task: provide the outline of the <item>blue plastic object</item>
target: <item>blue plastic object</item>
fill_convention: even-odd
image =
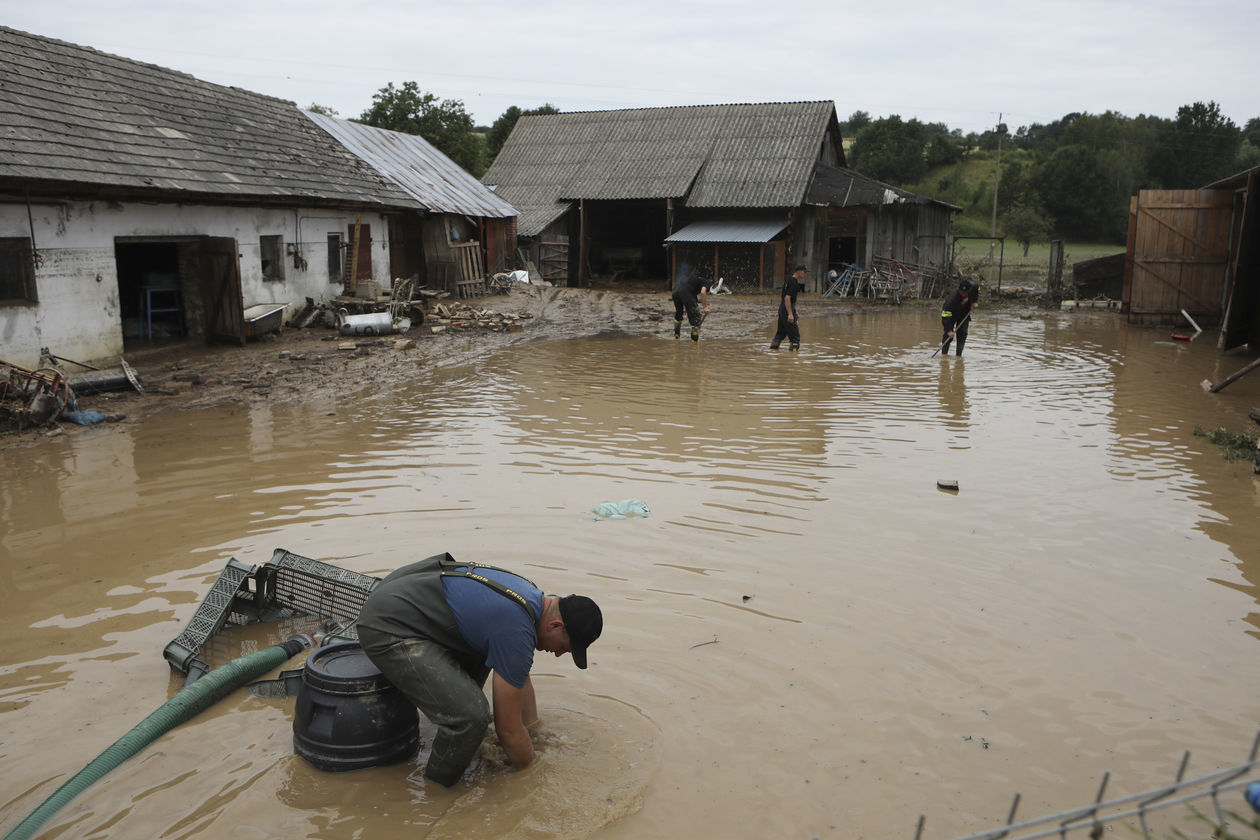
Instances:
[[[103,422],[108,419],[108,415],[102,412],[91,409],[82,409],[84,410],[70,411],[65,412],[61,415],[61,419],[83,426],[91,425]]]
[[[1260,813],[1260,781],[1253,781],[1245,788],[1245,799],[1257,813]]]

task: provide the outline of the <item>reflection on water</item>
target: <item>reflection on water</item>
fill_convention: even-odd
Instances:
[[[1000,820],[1015,788],[1046,810],[1083,805],[1106,768],[1131,792],[1160,783],[1185,748],[1211,766],[1238,764],[1254,732],[1255,654],[1260,492],[1248,466],[1226,463],[1194,426],[1246,428],[1248,408],[1260,403],[1260,376],[1210,396],[1198,386],[1242,365],[1216,356],[1209,337],[1187,344],[1098,315],[977,315],[964,358],[933,356],[939,323],[928,310],[807,319],[801,354],[770,353],[761,336],[680,344],[648,336],[531,343],[426,372],[413,386],[324,402],[160,414],[137,424],[97,427],[0,454],[0,743],[2,830],[178,688],[161,657],[229,557],[262,564],[277,546],[373,575],[438,551],[516,568],[550,591],[589,593],[603,604],[608,624],[585,673],[549,656],[536,663],[539,699],[557,757],[523,773],[484,772],[448,796],[426,789],[415,765],[325,777],[291,756],[290,704],[235,694],[93,787],[53,824],[72,833],[126,829],[134,836],[220,837],[228,826],[250,825],[261,836],[345,836],[411,829],[421,836],[897,836],[925,811],[938,836],[981,829]],[[250,628],[216,642],[215,662],[279,639],[288,629]],[[650,518],[595,521],[591,508],[631,497],[648,502]],[[936,491],[940,479],[958,481],[958,493]]]

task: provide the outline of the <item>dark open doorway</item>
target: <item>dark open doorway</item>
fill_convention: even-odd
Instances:
[[[857,237],[849,237],[833,237],[828,239],[828,270],[834,270],[841,273],[846,265],[858,263],[858,246]]]
[[[124,340],[153,342],[184,339],[189,333],[186,306],[188,285],[181,274],[181,266],[188,263],[181,260],[181,249],[189,243],[178,241],[157,241],[135,242],[119,241],[115,245],[120,307]]]

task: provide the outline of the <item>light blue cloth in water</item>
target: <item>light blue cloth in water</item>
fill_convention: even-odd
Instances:
[[[61,419],[80,425],[84,426],[96,424],[104,421],[108,419],[108,415],[102,412],[91,409],[83,409],[83,410],[63,412]]]
[[[626,519],[632,516],[646,518],[650,512],[648,505],[640,499],[631,498],[616,502],[606,502],[598,505],[590,511],[595,514],[596,520],[607,519]]]

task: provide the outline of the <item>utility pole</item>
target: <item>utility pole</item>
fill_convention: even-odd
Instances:
[[[991,254],[994,246],[993,241],[996,237],[996,223],[998,200],[998,193],[1000,181],[1000,166],[1002,133],[1002,115],[1000,112],[997,127],[998,140],[997,155],[997,163],[995,175],[995,181],[993,193],[993,201],[991,225],[991,241],[990,246]]]

